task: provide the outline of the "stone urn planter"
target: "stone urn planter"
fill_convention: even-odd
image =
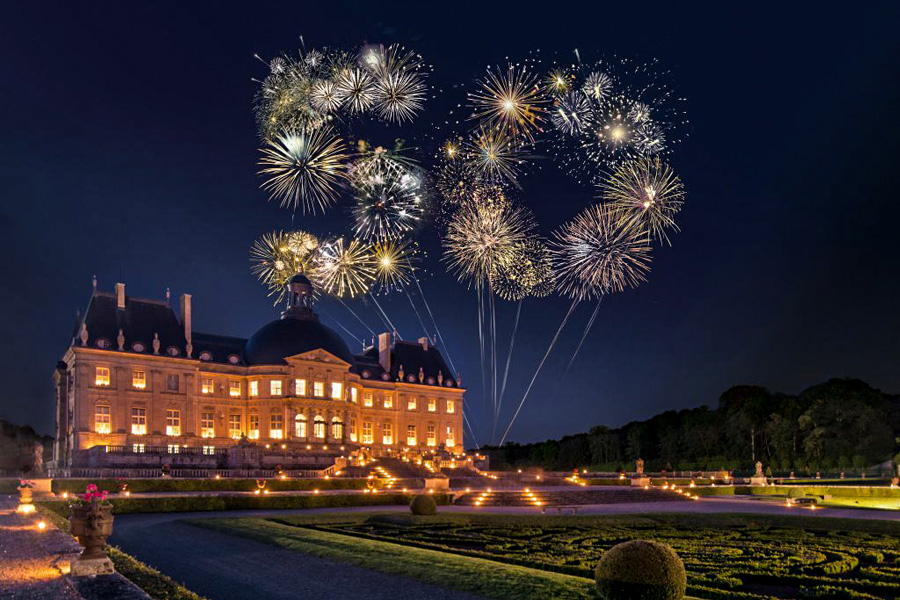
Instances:
[[[16,511],[23,514],[27,514],[35,511],[33,503],[33,485],[31,481],[22,480],[18,486],[19,500],[19,504]]]
[[[105,501],[106,494],[97,492],[94,496],[90,491],[85,496],[85,500],[70,506],[70,523],[71,533],[85,550],[71,563],[71,574],[76,577],[109,574],[114,572],[113,564],[104,551],[106,540],[113,532],[113,524],[112,505]]]

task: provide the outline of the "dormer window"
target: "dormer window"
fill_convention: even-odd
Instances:
[[[212,355],[209,351],[204,351],[200,353],[199,358],[202,362],[203,361],[207,362],[212,360]]]

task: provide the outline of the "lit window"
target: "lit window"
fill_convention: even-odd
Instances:
[[[342,396],[343,388],[342,383],[338,382],[331,382],[331,398],[334,400],[341,400]]]
[[[280,396],[282,393],[282,380],[271,380],[270,383],[270,395],[275,396]]]
[[[232,397],[241,397],[241,385],[240,381],[229,381],[229,395]]]
[[[131,408],[131,433],[135,435],[142,435],[146,434],[146,408]]]
[[[139,444],[133,444],[132,449],[133,453],[144,453],[145,451],[145,444],[141,443]]]
[[[383,401],[383,406],[387,409],[392,408],[393,404],[393,398],[390,394],[386,394]]]
[[[361,440],[363,444],[372,444],[373,440],[372,426],[372,422],[368,422],[364,421],[362,424],[362,440]]]
[[[101,434],[107,434],[111,433],[111,424],[110,407],[105,405],[97,405],[95,408],[95,432]]]
[[[259,418],[258,414],[252,413],[249,416],[248,434],[248,438],[253,439],[259,439]]]
[[[270,415],[270,424],[269,431],[271,439],[283,439],[283,415],[274,413]]]
[[[170,454],[179,454],[180,452],[180,445],[178,444],[168,444],[167,447],[167,453]]]
[[[146,389],[146,371],[142,370],[133,370],[132,377],[132,387],[136,389]]]
[[[229,437],[235,439],[239,439],[241,436],[241,414],[229,414]]]
[[[206,438],[210,438],[215,437],[214,426],[214,412],[202,412],[200,420],[201,437]]]
[[[303,438],[307,437],[307,420],[305,415],[301,414],[297,414],[295,418],[295,436],[299,438]]]
[[[255,381],[250,381],[249,394],[250,396],[254,397],[258,396],[258,381],[253,380]]]
[[[407,409],[412,411],[417,409],[417,402],[416,397],[410,397],[407,402]]]
[[[428,399],[428,411],[431,412],[436,412],[437,408],[437,403],[435,399],[431,398],[432,399]]]
[[[455,404],[454,400],[447,400],[446,403],[446,410],[447,414],[451,414],[455,413]]]
[[[180,388],[179,383],[179,375],[175,374],[171,374],[167,376],[167,390],[169,391],[178,392]]]
[[[295,379],[295,392],[297,396],[306,396],[307,392],[306,381],[305,379]]]
[[[324,419],[320,416],[316,416],[314,419],[314,437],[321,439],[324,439],[325,435],[325,424]]]
[[[109,367],[96,367],[95,372],[95,385],[100,386],[110,386],[110,371]]]
[[[215,447],[213,446],[209,446],[205,445],[203,446],[202,447],[202,454],[205,455],[214,455],[215,453]]]
[[[212,378],[201,378],[201,394],[214,394],[214,386]]]
[[[349,433],[350,441],[355,443],[356,441],[357,443],[356,419],[350,419],[350,429]]]
[[[416,425],[408,425],[407,430],[407,446],[414,446],[417,444],[416,429]]]
[[[452,426],[446,426],[446,433],[445,444],[447,447],[451,447],[455,446],[455,440],[454,431]]]
[[[392,445],[393,441],[392,432],[392,422],[383,422],[382,443],[385,445]]]
[[[343,439],[343,431],[344,427],[343,424],[337,416],[332,419],[332,438],[339,441]]]
[[[427,446],[436,446],[436,429],[434,424],[427,424]]]
[[[314,384],[314,397],[324,397],[324,382],[320,381],[316,381]]]
[[[350,393],[351,401],[356,404],[357,400],[358,392],[357,388],[353,387],[350,388]]]
[[[167,409],[166,414],[166,436],[178,436],[181,434],[180,417],[180,411],[173,409]]]
[[[363,406],[366,407],[372,407],[373,405],[373,397],[371,392],[366,392],[364,395],[363,402]]]

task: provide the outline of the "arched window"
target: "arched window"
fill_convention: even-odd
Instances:
[[[338,417],[334,417],[332,420],[332,437],[336,440],[343,440],[343,435],[344,425]]]
[[[307,437],[307,420],[305,415],[301,414],[297,414],[295,418],[295,436],[299,438],[303,438]]]
[[[314,419],[314,435],[316,438],[325,439],[325,422],[324,418],[320,416],[316,416]]]

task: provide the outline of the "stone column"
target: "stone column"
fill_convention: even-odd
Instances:
[[[196,408],[196,375],[192,373],[188,373],[184,375],[186,394],[184,404],[184,412],[182,420],[182,435],[188,437],[195,436],[198,429],[199,413]],[[227,437],[228,417],[226,413],[224,427],[226,429],[225,434]]]

